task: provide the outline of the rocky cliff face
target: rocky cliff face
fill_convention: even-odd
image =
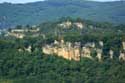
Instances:
[[[61,42],[59,42],[55,40],[55,42],[50,45],[46,45],[43,47],[42,48],[43,53],[50,55],[54,55],[53,54],[64,58],[70,60],[80,61],[80,59],[81,57],[91,59],[89,60],[93,60],[97,58],[99,62],[103,61],[103,41],[99,41],[99,45],[101,45],[97,47],[96,45],[95,47],[95,43],[91,42],[93,43],[89,43],[85,44],[81,49],[81,44],[78,42],[73,43],[75,44],[68,42],[64,42],[64,40],[61,40]],[[120,53],[119,58],[120,62],[121,60],[124,61],[125,61],[125,52],[123,51],[121,52]],[[113,59],[114,55],[114,51],[112,50],[110,50],[109,53],[109,58],[112,59]],[[96,52],[96,56],[94,58],[92,54],[93,50],[94,51]],[[123,46],[124,48],[124,44],[123,42]]]

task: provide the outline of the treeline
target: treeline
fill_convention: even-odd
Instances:
[[[93,61],[84,58],[80,60],[82,61],[77,62],[73,61],[69,61],[59,57],[45,55],[39,50],[36,51],[31,54],[27,52],[20,53],[15,49],[10,48],[12,49],[7,49],[2,52],[0,52],[0,77],[3,79],[1,83],[8,79],[13,81],[13,83],[30,83],[28,82],[35,83],[43,83],[47,82],[52,83],[59,83],[57,82],[64,83],[77,83],[75,82],[82,83],[106,83],[124,83],[125,79],[124,81],[125,72],[124,74],[125,69],[125,65],[124,62],[121,62],[117,60],[107,60],[101,63],[100,63],[97,61]]]

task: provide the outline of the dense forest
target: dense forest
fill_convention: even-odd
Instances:
[[[48,22],[42,23],[36,26],[36,27],[40,29],[40,34],[44,34],[46,37],[41,36],[35,37],[31,37],[27,35],[31,35],[30,32],[26,33],[27,36],[22,39],[17,38],[10,36],[4,36],[5,33],[1,34],[0,37],[0,83],[124,83],[125,81],[125,61],[119,61],[118,57],[119,55],[119,51],[121,50],[122,46],[121,42],[125,40],[125,25],[113,25],[109,23],[99,23],[86,20],[83,20],[79,18],[78,19],[66,18],[62,18],[57,21],[53,22]],[[100,40],[104,42],[103,54],[104,54],[102,63],[97,61],[98,60],[90,60],[86,58],[81,58],[81,60],[80,61],[76,61],[72,60],[71,61],[52,55],[47,55],[42,52],[42,47],[44,44],[48,44],[52,42],[56,39],[59,40],[61,36],[62,37],[63,37],[65,41],[75,42],[76,41],[83,43],[82,44],[93,41],[96,42]],[[73,22],[80,22],[84,24],[84,28],[83,29],[79,29],[72,25],[71,28],[64,28],[57,26],[60,23],[67,21],[67,20]],[[30,45],[32,46],[32,50],[31,52],[25,51],[22,52],[18,51],[18,48],[24,48]],[[108,58],[108,53],[110,47],[115,52],[114,57],[112,60]],[[18,25],[16,28],[30,28],[33,27],[28,25],[24,26]]]
[[[3,3],[0,4],[0,24],[1,22],[0,27],[4,28],[7,27],[12,26],[12,27],[17,25],[18,24],[23,24],[21,25],[30,24],[38,24],[42,22],[49,21],[57,20],[57,19],[62,17],[65,16],[70,16],[74,18],[80,17],[84,19],[84,18],[90,20],[101,22],[109,22],[117,24],[125,24],[125,7],[125,2],[124,0],[120,1],[121,0],[114,2],[102,2],[82,0],[44,0],[46,1],[32,2],[34,3],[21,4]]]

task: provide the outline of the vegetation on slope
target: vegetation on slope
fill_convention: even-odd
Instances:
[[[61,22],[60,20],[59,22],[57,22],[51,23],[51,22],[40,24],[39,27],[40,28],[42,33],[46,34],[47,36],[45,39],[39,36],[40,37],[33,38],[29,38],[27,37],[23,39],[18,39],[11,37],[0,37],[0,83],[77,83],[124,83],[125,81],[124,76],[125,78],[125,66],[124,62],[118,60],[119,50],[121,46],[121,41],[125,39],[125,34],[124,32],[125,30],[123,25],[119,26],[115,26],[108,24],[103,23],[87,22],[86,20],[86,29],[85,27],[82,32],[82,30],[72,30],[69,29],[67,32],[61,30],[60,35],[63,36],[65,41],[75,42],[76,41],[80,41],[82,44],[86,42],[94,41],[103,40],[105,45],[104,46],[105,57],[103,61],[104,62],[99,63],[98,61],[94,60],[94,61],[84,58],[82,58],[79,62],[66,60],[60,57],[57,57],[53,55],[52,56],[43,54],[42,51],[41,47],[46,43],[50,43],[54,41],[54,40],[59,38],[54,33],[56,29],[54,29],[57,24]],[[115,58],[111,61],[108,57],[108,47],[112,47],[115,52]],[[33,48],[31,53],[27,52],[28,51],[19,52],[18,49],[20,47],[24,47],[28,45],[31,45]],[[92,26],[97,28],[89,28],[89,25],[94,25]],[[71,20],[74,21],[75,23],[75,20]]]

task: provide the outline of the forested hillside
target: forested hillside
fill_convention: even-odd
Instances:
[[[117,24],[124,24],[125,22],[125,3],[124,1],[120,2],[121,1],[113,2],[103,2],[105,3],[100,2],[96,2],[80,0],[45,0],[47,1],[38,2],[23,4],[18,4],[4,3],[0,4],[0,28],[5,27],[14,26],[18,24],[23,24],[21,25],[30,24],[38,24],[42,22],[56,20],[61,17],[65,17],[69,16],[74,18],[79,17],[84,19],[96,21],[109,22]]]
[[[8,29],[7,33],[2,33],[0,36],[0,83],[124,83],[125,81],[125,54],[124,50],[122,46],[122,42],[125,42],[125,30],[124,25],[120,25],[118,26],[107,23],[98,23],[90,21],[86,21],[79,18],[77,19],[68,18],[64,18],[57,21],[42,23],[34,27],[28,25],[26,26],[17,26],[13,29]],[[92,60],[88,58],[82,57],[81,57],[79,61],[72,60],[68,60],[53,54],[44,54],[42,48],[44,46],[50,44],[56,40],[60,40],[62,37],[64,40],[72,43],[77,42],[81,42],[81,46],[84,46],[84,44],[90,42],[95,42],[97,45],[99,40],[104,42],[102,57],[102,61],[100,63],[98,60],[95,56],[97,55],[94,51],[91,55],[95,58]],[[112,60],[109,56],[109,50],[112,49],[114,53]],[[21,34],[26,35],[23,37],[19,37],[16,35],[9,35],[8,33],[15,34]],[[124,53],[123,57],[119,58],[121,51]],[[83,27],[79,26],[78,25],[83,25],[81,26]],[[34,29],[37,28],[39,29]]]

